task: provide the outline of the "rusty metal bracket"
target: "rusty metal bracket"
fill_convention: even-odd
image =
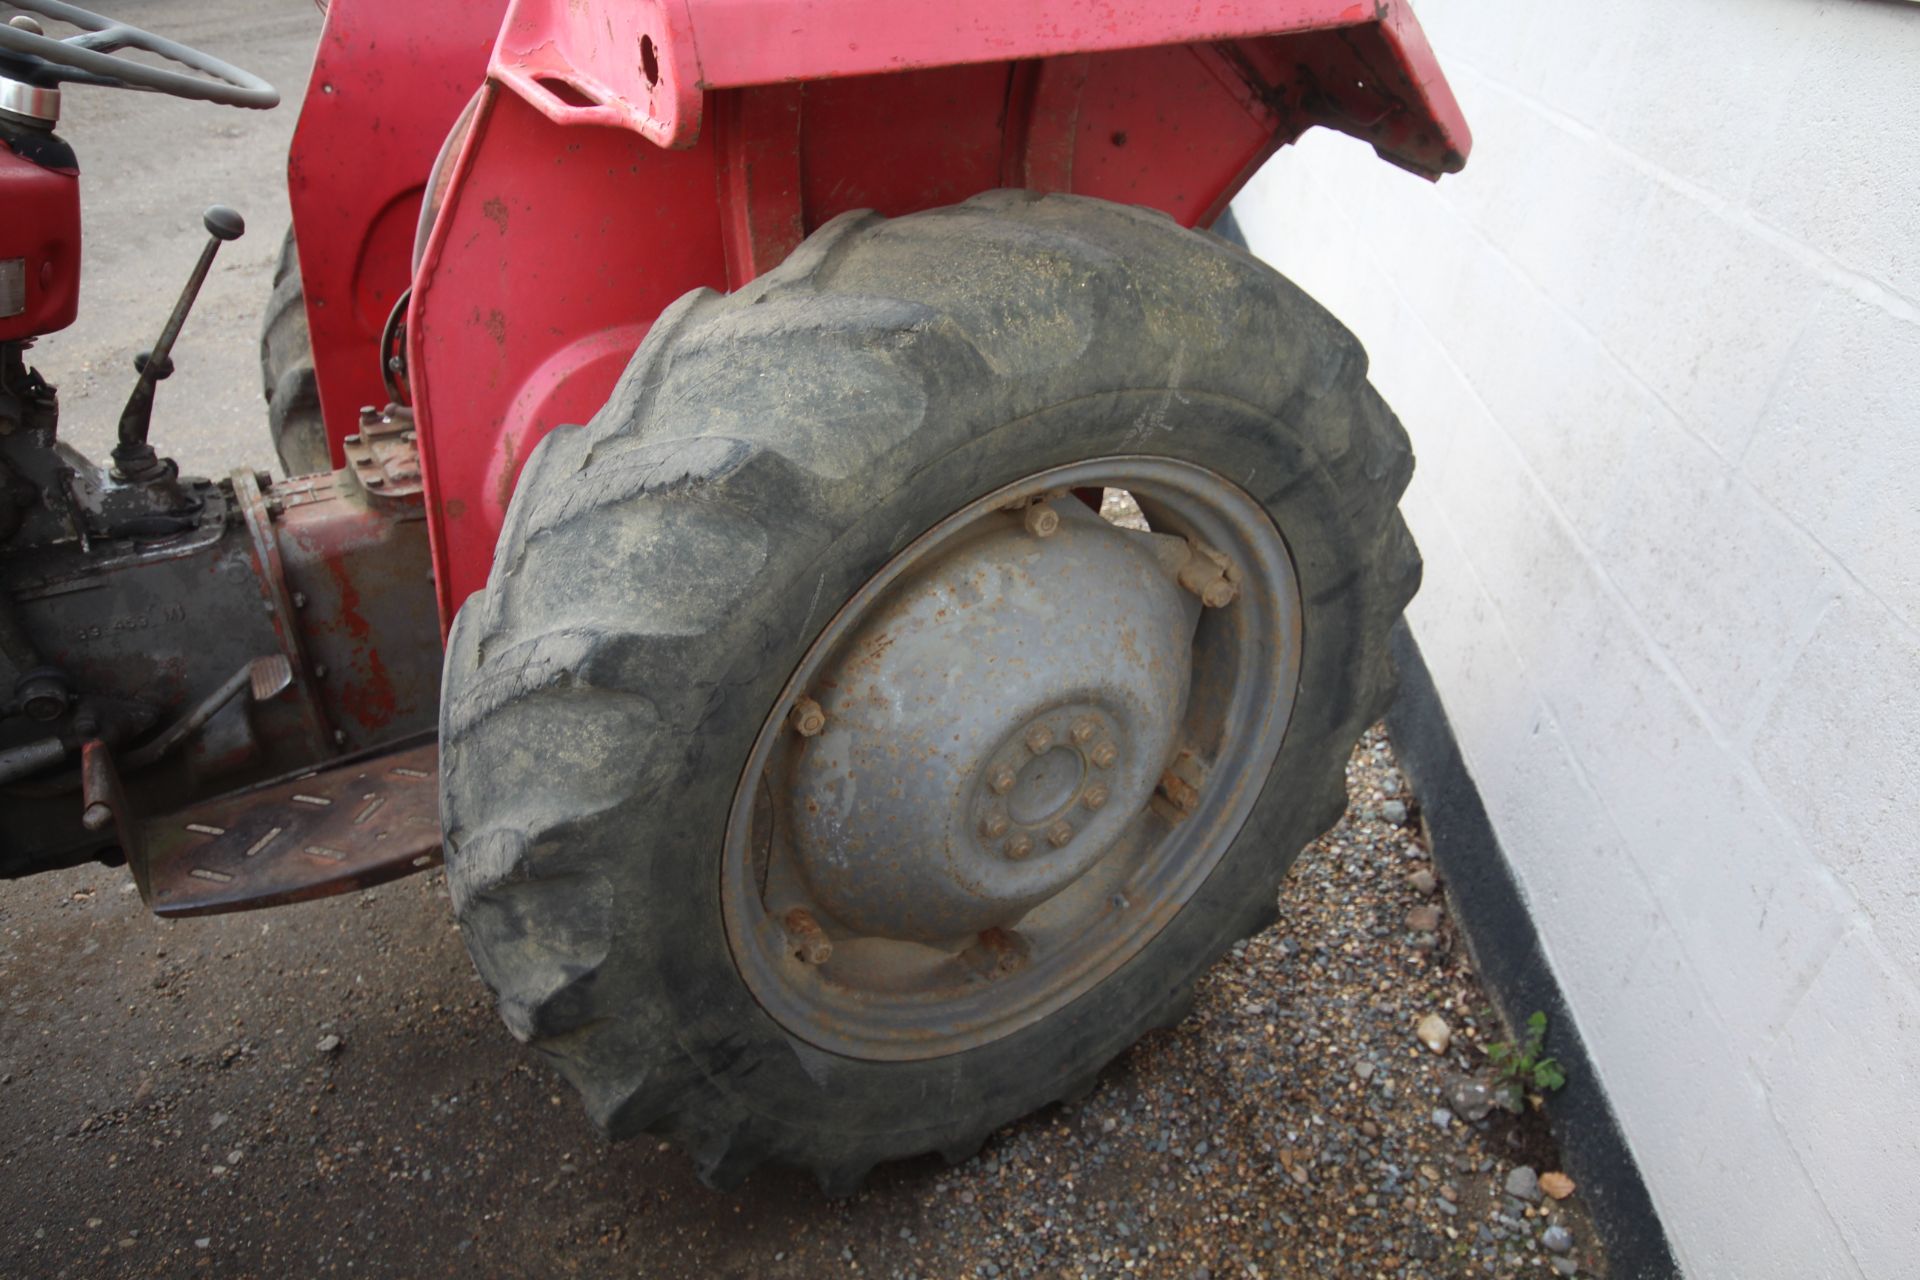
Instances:
[[[167,917],[208,915],[293,903],[354,891],[420,871],[440,862],[436,742],[383,753],[223,797],[140,826],[144,857],[128,854],[145,901],[156,914]]]
[[[423,486],[412,411],[401,404],[389,404],[384,411],[365,406],[360,411],[360,431],[344,437],[343,446],[348,470],[371,496],[397,498],[408,497],[421,493]]]

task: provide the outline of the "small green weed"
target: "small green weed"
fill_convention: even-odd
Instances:
[[[1514,1114],[1521,1114],[1527,1093],[1558,1091],[1566,1084],[1566,1074],[1556,1059],[1542,1056],[1548,1021],[1545,1012],[1536,1011],[1528,1019],[1519,1046],[1505,1041],[1490,1044],[1485,1052],[1494,1074],[1493,1089],[1497,1103]]]

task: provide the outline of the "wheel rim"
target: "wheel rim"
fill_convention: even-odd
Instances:
[[[1077,998],[1138,953],[1191,899],[1240,832],[1277,755],[1296,696],[1302,619],[1295,570],[1281,534],[1257,501],[1216,473],[1183,461],[1122,455],[1042,471],[969,504],[914,541],[849,599],[807,651],[754,742],[731,806],[722,863],[722,900],[730,950],[755,999],[788,1031],[825,1050],[874,1061],[930,1058],[975,1047],[1032,1024]],[[1147,527],[1121,528],[1073,496],[1093,490],[1132,494]]]

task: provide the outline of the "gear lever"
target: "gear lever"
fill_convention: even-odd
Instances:
[[[112,452],[116,471],[123,480],[138,482],[155,480],[172,474],[172,463],[158,458],[147,441],[156,383],[173,372],[170,352],[222,242],[238,239],[244,232],[244,220],[236,210],[221,204],[207,208],[203,220],[210,237],[152,350],[140,353],[135,360],[138,379],[119,420],[118,441]]]

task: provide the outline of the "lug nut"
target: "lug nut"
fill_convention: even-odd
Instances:
[[[1090,811],[1096,811],[1105,805],[1109,797],[1108,788],[1103,784],[1096,784],[1086,790],[1082,797],[1082,802],[1085,808]]]
[[[1057,512],[1045,501],[1037,501],[1026,508],[1023,515],[1023,525],[1028,533],[1039,538],[1051,537],[1059,528],[1060,518]]]
[[[832,942],[809,911],[795,907],[785,915],[784,924],[789,944],[797,958],[809,965],[821,965],[831,958]]]
[[[1091,717],[1086,717],[1075,722],[1070,731],[1070,739],[1077,745],[1084,745],[1092,739],[1098,730],[1098,723]]]
[[[1045,753],[1054,744],[1054,736],[1052,730],[1043,724],[1029,730],[1024,739],[1026,745],[1030,752],[1036,755]]]
[[[997,794],[1004,794],[1013,788],[1017,778],[1011,767],[1003,765],[994,770],[989,779],[989,787]]]
[[[1056,848],[1064,847],[1073,837],[1074,829],[1066,820],[1057,820],[1048,828],[1047,835],[1049,843]]]
[[[1102,769],[1111,768],[1117,759],[1117,750],[1112,742],[1106,741],[1095,746],[1089,754],[1090,761],[1097,767]]]
[[[980,827],[981,834],[989,839],[997,839],[1005,834],[1009,826],[1008,817],[1002,813],[994,812],[987,815],[983,818]]]
[[[1019,833],[1010,838],[1004,846],[1005,855],[1012,860],[1023,860],[1030,856],[1033,848],[1033,843],[1030,837],[1024,833]]]
[[[824,711],[816,701],[809,697],[802,697],[796,701],[790,716],[792,726],[802,737],[809,738],[817,735],[823,731],[826,725],[826,717]]]

